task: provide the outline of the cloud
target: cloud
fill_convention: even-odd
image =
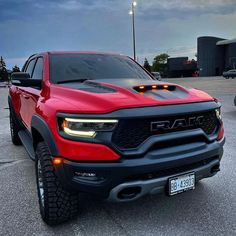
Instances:
[[[150,0],[148,1],[144,0],[140,0],[140,15],[147,19],[151,19],[155,16],[161,19],[180,18],[189,18],[195,16],[211,14],[220,15],[224,14],[228,14],[236,12],[236,7],[235,0],[178,0],[170,0],[162,1]]]
[[[89,10],[103,9],[108,7],[109,6],[108,1],[105,0],[101,1],[100,0],[94,1],[85,1],[71,0],[67,0],[57,4],[58,7],[62,9],[71,11],[84,10]]]
[[[128,13],[131,6],[131,0],[20,0],[0,0],[0,53],[5,59],[9,58],[9,64],[23,64],[23,58],[37,52],[53,50],[107,51],[120,53],[132,56],[132,31],[131,18]],[[136,0],[138,4],[136,8],[136,29],[137,53],[141,62],[146,56],[151,60],[157,53],[167,52],[172,56],[188,56],[193,59],[196,49],[197,36],[209,35],[225,38],[235,38],[235,29],[234,22],[236,18],[236,7],[235,0],[167,0],[163,1],[155,0]]]
[[[71,1],[66,1],[62,3],[59,3],[58,6],[63,9],[68,10],[75,10],[82,9],[84,5],[81,3],[75,0],[69,0]]]
[[[235,5],[235,0],[197,0],[199,1],[193,0],[172,0],[164,1],[148,0],[150,1],[141,0],[140,3],[142,3],[142,8],[145,9],[155,8],[156,9],[165,10],[186,11],[186,10],[190,11],[203,12],[207,12],[211,11],[214,12],[220,10],[228,9]],[[235,7],[233,7],[234,12],[235,11]]]
[[[16,65],[19,65],[17,66],[22,67],[25,62],[27,59],[26,57],[21,57],[23,58],[6,58],[5,60],[6,64],[8,67],[10,69]]]

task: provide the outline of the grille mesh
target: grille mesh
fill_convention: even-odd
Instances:
[[[147,139],[151,136],[159,134],[169,133],[178,131],[182,131],[192,129],[200,128],[208,135],[215,133],[219,123],[214,110],[213,111],[202,113],[186,115],[178,116],[151,118],[127,119],[120,119],[118,125],[113,134],[112,138],[112,142],[117,146],[122,149],[136,148]],[[170,121],[171,123],[178,119],[184,119],[189,120],[187,119],[198,116],[203,116],[201,124],[196,124],[190,127],[180,127],[172,129],[165,130],[151,131],[151,123],[161,121]]]

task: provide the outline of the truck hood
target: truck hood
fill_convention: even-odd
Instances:
[[[82,83],[77,82],[61,84],[50,84],[50,97],[60,101],[67,105],[62,107],[62,112],[97,113],[106,113],[121,109],[154,106],[158,106],[202,102],[213,101],[214,99],[205,92],[195,89],[188,89],[176,84],[162,82],[153,80],[131,79],[105,79],[101,80],[88,80]]]

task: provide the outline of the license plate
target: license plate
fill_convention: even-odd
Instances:
[[[195,173],[190,173],[186,174],[173,177],[169,179],[169,195],[173,195],[184,192],[190,190],[195,189]]]

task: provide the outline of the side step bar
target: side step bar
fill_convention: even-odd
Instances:
[[[20,130],[18,133],[18,135],[20,139],[28,154],[30,158],[34,161],[35,161],[35,152],[33,148],[33,144],[32,139],[28,133],[24,130]]]

